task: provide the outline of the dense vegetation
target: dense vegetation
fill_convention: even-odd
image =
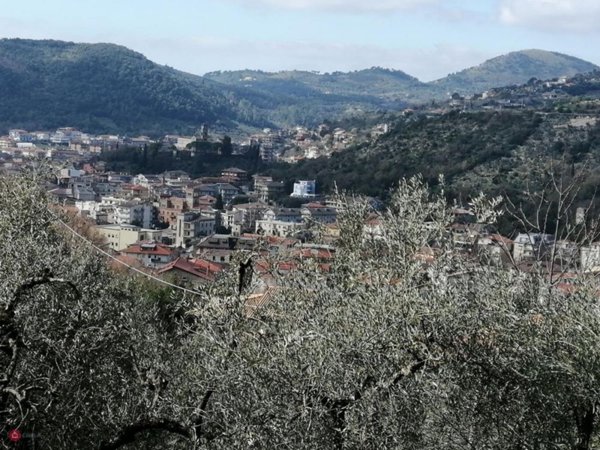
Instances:
[[[0,42],[0,94],[3,100],[0,109],[0,128],[21,127],[28,129],[46,129],[64,126],[75,126],[90,132],[163,133],[177,129],[191,133],[203,123],[228,122],[236,119],[235,110],[214,84],[202,78],[188,75],[153,63],[140,54],[119,46],[110,44],[79,44],[57,41],[35,41],[3,38]]]
[[[335,182],[339,189],[356,191],[365,194],[386,197],[388,191],[400,177],[422,174],[429,183],[435,185],[439,173],[446,177],[448,194],[465,199],[481,191],[491,194],[504,194],[514,197],[525,191],[528,184],[535,184],[551,166],[559,161],[573,169],[588,173],[581,196],[591,196],[598,179],[594,172],[600,165],[600,124],[576,127],[569,124],[572,116],[555,113],[542,114],[532,111],[479,112],[467,113],[455,111],[441,116],[401,118],[391,129],[389,133],[372,142],[334,154],[328,159],[305,160],[293,165],[281,164],[271,167],[268,172],[277,177],[299,179],[316,179],[322,192],[330,192]]]
[[[495,87],[524,84],[531,78],[546,80],[557,78],[563,76],[571,76],[596,70],[598,66],[588,62],[571,56],[558,53],[539,50],[523,50],[494,58],[485,62],[478,66],[466,69],[435,81],[430,84],[446,92],[472,93],[479,93]]]
[[[258,173],[263,166],[256,146],[243,155],[227,155],[222,153],[222,143],[213,143],[197,142],[195,151],[188,150],[182,151],[177,151],[173,149],[161,149],[160,144],[153,144],[142,149],[132,148],[124,148],[113,151],[107,151],[101,154],[100,158],[107,162],[107,169],[113,171],[120,171],[132,174],[158,174],[168,170],[184,170],[193,177],[210,176],[218,176],[224,168],[237,167],[252,173]]]
[[[532,77],[542,79],[591,70],[596,66],[567,56],[537,51],[517,53],[495,59],[479,67],[434,83],[423,83],[401,71],[373,68],[354,72],[322,74],[300,71],[269,73],[257,71],[215,72],[202,77],[188,74],[151,62],[142,55],[120,46],[108,44],[80,44],[58,41],[39,41],[16,39],[1,39],[0,44],[0,130],[18,127],[34,130],[73,126],[92,132],[112,132],[155,135],[173,132],[191,134],[203,123],[209,123],[212,129],[230,130],[241,125],[255,127],[291,125],[314,125],[324,120],[350,116],[367,111],[399,110],[411,103],[447,98],[448,91],[473,92],[500,85],[526,81]]]
[[[244,305],[257,280],[241,280],[235,265],[218,283],[191,294],[110,272],[101,257],[58,222],[34,180],[11,177],[0,180],[0,309],[0,446],[15,446],[6,441],[7,431],[15,427],[25,433],[19,448],[146,449],[404,449],[408,450],[535,449],[589,450],[597,447],[600,365],[598,284],[595,278],[581,276],[566,293],[541,267],[528,274],[483,264],[476,258],[454,252],[446,228],[452,216],[444,197],[432,195],[418,179],[402,182],[391,198],[388,210],[380,214],[381,236],[363,233],[364,221],[372,212],[364,201],[351,201],[340,216],[341,237],[335,259],[326,275],[310,260],[298,261],[296,272],[286,273],[276,269],[289,255],[267,262],[277,286],[268,303],[255,310]],[[492,221],[498,213],[487,199],[477,200],[478,220]],[[424,266],[424,253],[437,255]]]

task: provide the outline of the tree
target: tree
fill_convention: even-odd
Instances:
[[[102,257],[64,227],[49,209],[35,179],[8,177],[0,179],[0,301],[0,433],[14,427],[37,434],[42,448],[290,448],[517,449],[542,448],[589,449],[596,445],[600,366],[598,287],[595,277],[583,274],[568,290],[540,271],[528,272],[488,266],[474,255],[457,252],[447,229],[453,208],[445,200],[442,182],[435,194],[419,179],[403,180],[391,196],[387,209],[377,213],[362,198],[344,197],[339,222],[342,235],[333,261],[327,264],[297,255],[296,249],[266,258],[263,253],[236,255],[229,271],[207,288],[190,292],[111,272]],[[480,222],[492,222],[499,214],[496,201],[477,197],[474,206]],[[257,306],[256,289],[265,294]]]
[[[216,197],[216,201],[214,207],[215,209],[219,210],[223,210],[224,208],[224,204],[223,199],[221,194],[219,192]]]
[[[232,141],[230,136],[226,135],[225,135],[222,140],[220,150],[220,154],[223,156],[227,157],[231,156],[233,149]]]

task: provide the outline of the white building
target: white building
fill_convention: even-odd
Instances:
[[[302,180],[294,184],[293,192],[290,197],[307,198],[311,198],[316,196],[316,180]]]
[[[144,203],[137,201],[126,201],[119,199],[111,199],[109,201],[118,200],[112,204],[112,213],[109,217],[109,222],[117,224],[135,224],[140,225],[144,228],[150,228],[156,216],[156,212],[154,206],[150,203]]]
[[[294,222],[279,220],[256,220],[256,232],[259,234],[263,234],[267,236],[278,236],[283,237],[292,236],[296,233],[306,228],[306,224],[303,222]]]
[[[215,233],[216,227],[216,220],[214,216],[203,216],[202,214],[194,212],[185,212],[177,216],[176,227],[176,236],[175,243],[176,247],[186,247],[192,240],[202,236],[208,236]]]
[[[513,248],[513,260],[518,263],[525,260],[539,260],[546,256],[554,242],[554,236],[549,234],[533,233],[520,233],[514,241]]]
[[[301,210],[298,208],[271,208],[265,212],[262,219],[256,221],[255,228],[256,232],[260,234],[275,236],[290,236],[303,229],[306,228],[306,223],[303,218]]]
[[[594,272],[600,271],[600,242],[596,242],[587,247],[582,247],[580,251],[580,260],[581,270],[587,272],[593,271]]]

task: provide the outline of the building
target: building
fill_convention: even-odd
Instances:
[[[582,247],[580,251],[580,262],[581,270],[585,272],[596,272],[600,271],[600,242],[596,242],[588,246]]]
[[[148,268],[157,269],[161,268],[173,261],[178,257],[178,252],[170,247],[156,242],[157,241],[143,241],[129,246],[121,253],[136,259],[143,265]]]
[[[256,221],[262,219],[265,212],[269,207],[267,204],[259,202],[254,203],[250,203],[234,205],[231,211],[228,211],[225,215],[227,223],[224,220],[224,225],[231,229],[233,234],[237,234],[238,235],[245,232],[254,232]]]
[[[174,171],[168,171],[163,173],[162,178],[165,185],[173,187],[181,187],[185,186],[190,183],[191,179],[188,173],[184,171],[178,170],[172,170]]]
[[[96,197],[96,194],[92,188],[91,184],[83,182],[72,182],[68,185],[72,192],[72,196],[75,200],[82,201],[94,201]]]
[[[177,150],[184,150],[188,147],[187,146],[197,141],[197,139],[194,135],[194,137],[176,137],[174,144]]]
[[[159,219],[162,223],[166,223],[173,225],[176,223],[178,215],[190,209],[186,198],[179,197],[173,196],[161,196],[159,202]]]
[[[157,175],[149,175],[139,174],[132,178],[132,184],[139,185],[149,189],[150,186],[162,184],[162,178]]]
[[[316,180],[301,180],[301,181],[294,183],[293,193],[291,195],[292,197],[305,198],[312,198],[316,196]]]
[[[185,212],[177,216],[176,225],[176,234],[175,245],[178,247],[187,247],[191,241],[200,237],[214,234],[216,230],[216,220],[214,216],[210,217],[197,212]]]
[[[256,233],[268,236],[278,236],[282,237],[293,236],[298,232],[306,228],[306,224],[303,222],[299,222],[265,219],[267,220],[257,220],[255,225],[256,229]]]
[[[126,225],[116,225],[98,225],[94,227],[97,234],[103,238],[106,242],[106,246],[113,251],[120,251],[139,241],[139,236],[141,229],[140,227],[130,224]]]
[[[93,228],[97,234],[104,239],[108,248],[114,251],[120,251],[140,241],[153,240],[158,241],[162,240],[163,230],[157,230],[143,229],[137,226],[129,224],[123,225],[107,224],[109,225],[97,225]]]
[[[487,234],[478,236],[476,242],[478,254],[481,256],[491,264],[500,266],[512,263],[511,262],[511,256],[513,252],[513,247],[514,241],[499,234]]]
[[[223,271],[225,267],[221,264],[201,259],[186,259],[180,257],[165,266],[158,271],[159,275],[163,276],[167,275],[172,277],[181,284],[196,286],[214,282]]]
[[[302,219],[306,222],[314,222],[322,224],[329,224],[337,222],[337,211],[335,208],[331,208],[322,206],[317,206],[317,207],[305,205],[301,210]]]
[[[285,184],[280,181],[273,181],[272,177],[260,176],[254,176],[254,190],[258,197],[259,201],[266,202],[273,199],[279,198],[285,194]]]
[[[513,258],[516,263],[524,261],[536,261],[545,258],[554,243],[554,236],[549,234],[535,233],[520,233],[514,241],[513,248]]]
[[[156,212],[154,206],[150,203],[143,203],[135,201],[127,201],[115,204],[112,215],[112,223],[121,224],[135,224],[140,226],[143,228],[150,228],[153,223],[156,219]],[[108,220],[111,221],[110,215]]]
[[[228,183],[239,185],[243,185],[248,184],[250,179],[248,173],[244,170],[237,168],[233,167],[233,168],[224,169],[221,173],[221,177]]]

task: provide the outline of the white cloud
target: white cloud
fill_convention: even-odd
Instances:
[[[346,13],[377,12],[387,12],[411,10],[417,9],[426,6],[430,6],[439,3],[441,0],[231,0],[246,6],[253,6],[266,7],[291,10],[311,10],[330,11]]]
[[[581,32],[596,32],[600,31],[598,24],[600,20],[600,1],[596,0],[501,0],[499,11],[500,19],[504,24],[529,27],[550,31],[563,30]]]

